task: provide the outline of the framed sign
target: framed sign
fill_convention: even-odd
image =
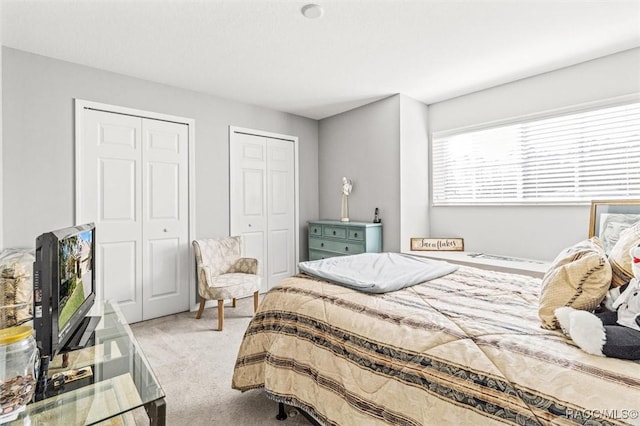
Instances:
[[[625,229],[640,221],[640,200],[609,200],[605,201],[591,201],[589,237],[597,236],[601,239],[606,254],[609,254],[612,248],[618,240],[620,233]]]
[[[413,251],[464,251],[464,243],[462,238],[410,238],[410,249]]]

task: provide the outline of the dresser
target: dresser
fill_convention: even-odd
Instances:
[[[382,223],[354,222],[344,222],[333,220],[308,221],[308,236],[309,260],[317,260],[335,256],[355,254],[369,252],[382,252]]]

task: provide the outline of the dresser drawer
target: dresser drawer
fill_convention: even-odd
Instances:
[[[341,254],[316,250],[309,250],[309,260],[311,261],[324,259],[339,256],[341,256]]]
[[[342,227],[324,226],[323,227],[323,236],[326,236],[338,238],[346,238],[347,236],[346,228]]]
[[[310,236],[321,236],[322,234],[322,226],[320,225],[313,225],[309,226],[309,232]]]
[[[365,248],[364,244],[355,242],[345,241],[336,241],[324,239],[309,238],[309,249],[321,250],[325,250],[339,253],[350,254],[356,254],[365,252]]]
[[[315,249],[326,250],[329,245],[329,242],[325,239],[309,238],[309,249]]]
[[[342,252],[348,254],[356,254],[363,253],[365,252],[365,248],[364,244],[363,244],[348,242],[349,243],[344,243],[340,245],[343,249]]]
[[[365,232],[367,232],[362,229],[355,229],[349,228],[348,231],[348,239],[362,241],[366,240],[365,239]]]

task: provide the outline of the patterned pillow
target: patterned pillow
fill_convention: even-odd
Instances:
[[[628,283],[633,277],[631,258],[629,252],[631,248],[640,245],[640,221],[621,232],[618,240],[611,250],[609,255],[609,259],[612,269],[612,276],[611,287],[618,287]]]
[[[543,328],[552,329],[560,328],[553,311],[560,307],[567,306],[583,310],[594,310],[604,298],[610,286],[611,280],[611,268],[604,251],[602,243],[598,237],[593,237],[578,243],[562,251],[554,260],[543,278],[540,299],[539,314]]]

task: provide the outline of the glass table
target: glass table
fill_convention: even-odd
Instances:
[[[56,356],[49,364],[49,374],[50,382],[44,399],[30,403],[17,419],[9,424],[50,425],[93,425],[107,420],[106,424],[125,425],[132,421],[131,411],[140,407],[144,407],[152,425],[164,426],[166,421],[166,412],[165,395],[146,358],[116,303],[108,302],[101,303],[97,302],[89,315],[101,318],[95,330],[95,344],[69,353],[67,366],[63,368],[62,356]],[[56,384],[55,378],[63,374],[72,378],[61,385]]]

